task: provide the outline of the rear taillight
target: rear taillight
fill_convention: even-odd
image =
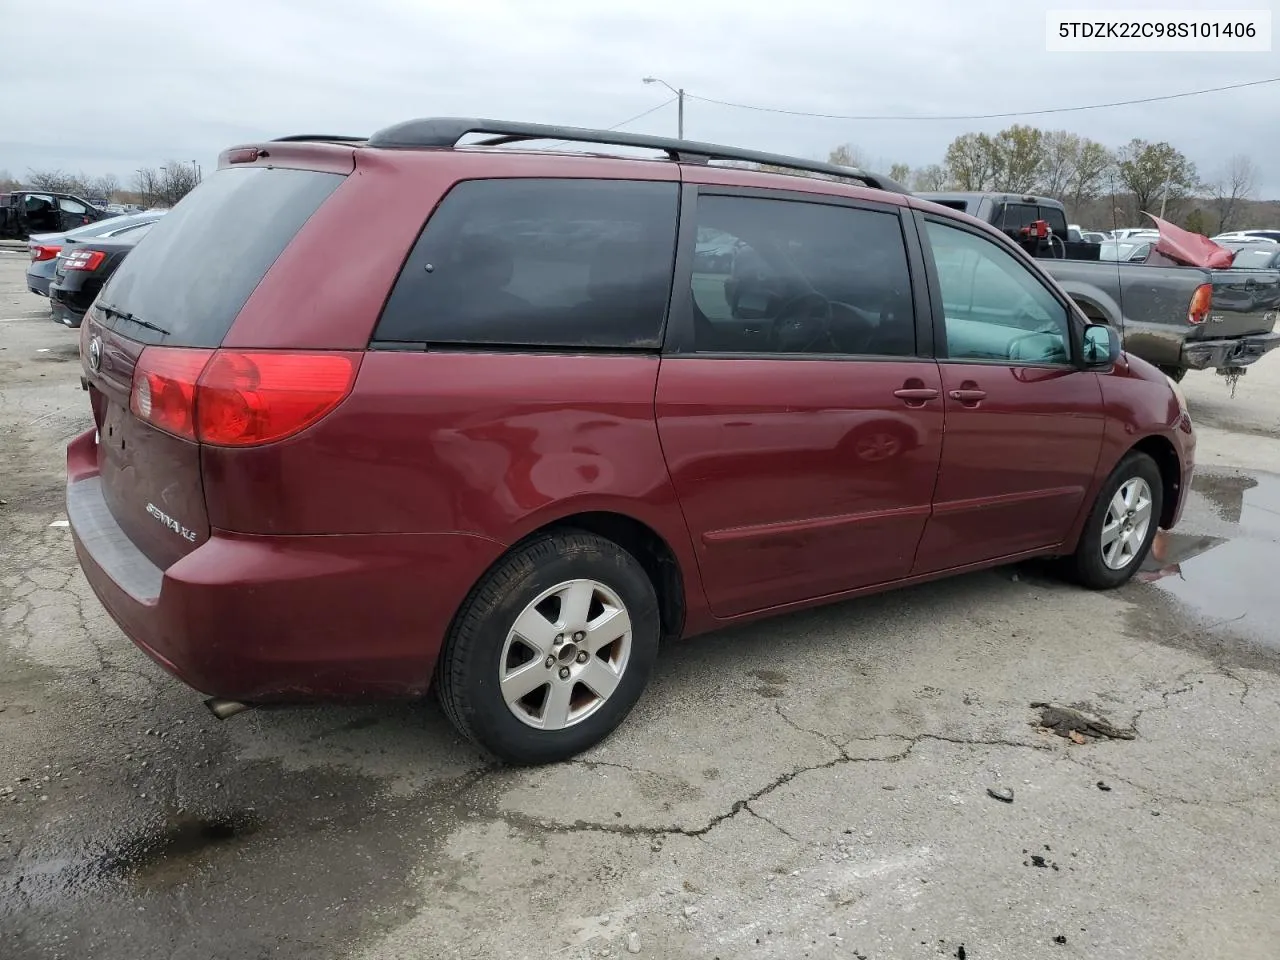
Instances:
[[[358,354],[218,351],[200,378],[198,398],[198,434],[201,442],[226,446],[254,445],[278,440],[296,433],[322,418],[341,402],[351,389],[358,365]]]
[[[1212,286],[1209,282],[1198,286],[1193,294],[1188,311],[1187,319],[1189,324],[1198,325],[1205,323],[1209,316],[1212,308]]]
[[[47,261],[55,258],[61,250],[60,246],[38,245],[32,245],[30,248],[30,257],[33,262]]]
[[[284,439],[312,425],[334,409],[349,393],[359,366],[359,353],[242,352],[148,347],[140,355],[133,377],[131,408],[136,416],[173,435],[217,446],[251,446]]]
[[[145,348],[137,361],[133,375],[130,406],[134,415],[169,433],[191,440],[196,439],[195,420],[196,389],[199,377],[213,354],[212,350],[194,349]]]
[[[63,269],[67,271],[73,270],[86,271],[95,271],[106,258],[105,252],[93,250],[76,250],[64,256]]]

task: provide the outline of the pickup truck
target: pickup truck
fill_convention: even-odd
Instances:
[[[1280,270],[1220,270],[1201,267],[1103,261],[1081,249],[1084,245],[1056,240],[1068,236],[1064,205],[1050,198],[994,193],[917,193],[920,198],[958,209],[1002,229],[1031,253],[1091,320],[1108,324],[1120,330],[1125,350],[1159,367],[1174,380],[1181,380],[1187,370],[1214,369],[1226,375],[1237,375],[1280,343],[1280,334],[1274,330],[1280,314]],[[1039,221],[1049,224],[1050,238],[1028,237],[1026,227]]]
[[[64,232],[109,216],[105,211],[82,198],[69,194],[36,190],[0,193],[0,238],[26,240],[32,234],[51,232]]]

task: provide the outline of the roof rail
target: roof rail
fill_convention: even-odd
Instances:
[[[271,142],[322,142],[351,143],[364,142],[367,138],[358,136],[318,134],[301,134],[274,138]]]
[[[409,120],[377,131],[367,141],[367,146],[386,148],[453,148],[467,134],[485,134],[490,136],[480,144],[492,146],[535,140],[551,140],[654,149],[665,152],[670,159],[681,162],[704,163],[714,160],[745,162],[857,180],[872,188],[907,194],[907,189],[889,178],[858,169],[824,162],[706,143],[596,129],[472,118],[445,117]]]

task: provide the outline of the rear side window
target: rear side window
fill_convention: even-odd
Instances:
[[[677,218],[678,186],[675,182],[540,179],[472,180],[455,185],[432,216],[396,282],[374,336],[374,340],[462,345],[503,345],[549,347],[658,348],[671,287]]]
[[[143,242],[126,258],[101,293],[100,303],[163,329],[167,334],[109,315],[103,322],[134,339],[177,346],[218,347],[247,299],[300,228],[343,181],[343,175],[313,171],[259,168],[232,168],[216,172],[155,223]]]
[[[1006,203],[1003,208],[1001,216],[996,223],[997,227],[1003,231],[1016,234],[1023,227],[1028,226],[1039,218],[1039,212],[1036,206],[1024,204]]]
[[[1044,220],[1055,235],[1060,238],[1068,237],[1071,232],[1077,234],[1069,239],[1079,240],[1078,231],[1069,231],[1064,211],[1058,208],[1041,206],[1039,210],[1040,218]]]
[[[915,329],[909,269],[899,217],[896,213],[779,199],[705,195],[698,202],[698,237],[692,276],[695,351],[709,353],[911,356],[915,351]]]

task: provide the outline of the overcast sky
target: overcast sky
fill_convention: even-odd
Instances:
[[[1048,0],[781,0],[644,0],[455,0],[132,0],[50,5],[20,0],[0,0],[0,168],[21,177],[30,168],[117,174],[127,186],[136,167],[178,159],[213,165],[219,150],[234,143],[298,132],[362,134],[413,116],[462,115],[607,127],[661,103],[671,94],[640,79],[652,73],[694,95],[756,105],[834,114],[953,114],[1030,110],[1140,97],[1280,76],[1280,54],[1051,54],[1044,52],[1046,10],[1111,4]],[[1280,199],[1280,84],[1168,102],[1023,120],[1047,128],[1066,128],[1116,147],[1133,137],[1169,141],[1192,157],[1203,177],[1213,179],[1230,153],[1247,153],[1259,167],[1261,196]],[[879,168],[899,160],[915,166],[940,161],[948,141],[967,130],[995,131],[1012,122],[847,122],[744,110],[688,100],[686,137],[820,157],[833,145],[852,141]],[[1280,0],[1199,0],[1195,3],[1124,1],[1124,8],[1272,9]],[[676,109],[672,103],[624,129],[674,136]]]

